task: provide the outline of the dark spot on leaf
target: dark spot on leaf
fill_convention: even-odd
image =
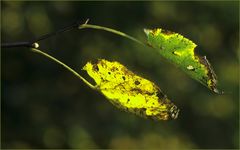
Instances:
[[[125,76],[122,76],[122,79],[125,80],[126,79]]]
[[[208,80],[208,78],[204,76],[203,78],[202,76],[202,81],[205,82],[209,81]]]
[[[139,88],[134,88],[129,91],[133,91],[139,93],[143,93],[143,91]]]
[[[194,68],[192,69],[191,70],[191,71],[195,71],[197,69]]]
[[[129,103],[130,99],[127,99],[127,103]]]
[[[94,72],[95,71],[99,71],[99,69],[97,65],[98,64],[94,64],[93,67]]]
[[[111,73],[112,72],[108,72],[109,76]]]
[[[141,83],[138,81],[133,82],[136,84],[134,85],[139,85]]]
[[[170,35],[175,33],[168,30],[163,30],[162,28],[162,33],[166,35]]]
[[[117,71],[118,71],[118,68],[114,66],[114,67],[111,68],[111,70],[112,72]]]
[[[175,55],[178,56],[175,52],[174,50],[172,53],[173,54]]]

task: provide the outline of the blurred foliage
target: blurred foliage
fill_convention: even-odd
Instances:
[[[1,81],[2,105],[1,109],[2,129],[1,143],[3,148],[239,148],[239,51],[239,2],[206,2],[75,2],[47,2],[1,1],[1,42],[24,41],[56,30],[79,19],[83,21],[90,17],[90,23],[110,27],[130,34],[142,40],[145,39],[142,29],[147,28],[159,27],[177,32],[194,41],[198,45],[197,52],[208,57],[217,75],[221,87],[228,94],[222,95],[215,95],[197,82],[191,79],[180,70],[159,57],[152,49],[144,47],[124,38],[105,32],[88,29],[71,31],[44,41],[40,42],[40,49],[47,51],[83,74],[82,68],[87,61],[99,58],[118,61],[126,65],[129,69],[146,78],[155,82],[181,110],[178,119],[172,121],[158,122],[141,118],[131,114],[120,111],[107,102],[105,97],[89,88],[65,69],[41,56],[35,54],[25,48],[1,49],[1,60],[2,66]]]

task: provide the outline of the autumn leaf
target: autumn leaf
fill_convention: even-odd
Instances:
[[[206,57],[207,56],[198,56],[195,52],[195,48],[197,45],[190,40],[177,33],[175,33],[158,28],[153,30],[147,29],[144,30],[147,36],[147,41],[149,46],[157,50],[162,56],[181,69],[194,79],[198,81],[216,93],[220,93],[216,86],[217,84],[217,78],[209,62]]]
[[[83,67],[83,70],[86,70],[89,76],[93,78],[96,83],[97,89],[114,105],[119,108],[146,118],[151,118],[157,120],[161,120],[176,119],[178,116],[179,110],[167,97],[154,83],[135,74],[129,70],[124,66],[118,62],[111,62],[103,59],[99,59],[97,63],[93,63],[89,62]]]

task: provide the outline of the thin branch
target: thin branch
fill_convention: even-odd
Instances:
[[[129,39],[133,41],[138,43],[139,44],[144,45],[142,42],[131,36],[127,34],[117,30],[110,28],[96,25],[88,24],[87,25],[87,21],[86,23],[79,25],[78,29],[90,28],[93,29],[102,30],[116,34]]]
[[[80,23],[81,22],[77,21],[61,29],[56,31],[39,37],[34,39],[35,40],[31,40],[22,42],[18,42],[4,43],[1,44],[1,48],[7,48],[22,47],[35,48],[38,48],[39,45],[38,45],[37,41],[38,42],[51,37],[54,36],[55,36],[64,32],[69,31],[73,29],[78,28],[78,27]],[[36,45],[37,43],[37,47],[36,46],[35,43]]]
[[[76,76],[91,88],[94,89],[96,89],[96,87],[90,83],[84,78],[70,67],[62,62],[56,58],[38,49],[34,48],[31,49],[31,50],[36,53],[40,54],[57,63],[64,67],[65,68]]]
[[[73,29],[78,27],[80,23],[78,22],[80,21],[77,21],[61,29],[51,33],[47,34],[35,39],[36,40],[32,40],[32,44],[33,43],[46,39],[50,37],[55,36],[64,32],[69,31]]]
[[[8,48],[21,47],[32,47],[32,44],[28,42],[13,42],[11,43],[3,43],[1,44],[1,48]]]
[[[142,42],[131,36],[127,34],[117,30],[110,28],[96,25],[88,24],[89,19],[87,19],[84,24],[80,24],[80,21],[77,21],[61,29],[56,31],[42,36],[34,39],[35,40],[31,40],[28,42],[19,42],[7,43],[3,43],[1,44],[1,48],[5,48],[22,47],[37,48],[39,47],[34,47],[37,45],[33,45],[36,43],[43,40],[62,33],[65,32],[72,30],[76,28],[81,29],[88,28],[102,30],[116,34],[129,39],[139,44],[144,45],[146,45],[142,43]],[[37,46],[39,46],[38,44]]]

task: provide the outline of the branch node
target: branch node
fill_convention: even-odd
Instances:
[[[34,42],[34,44],[33,42],[31,46],[34,48],[39,48],[39,44],[36,42]]]
[[[88,24],[89,20],[89,17],[85,22],[84,24],[86,24],[84,25]]]

